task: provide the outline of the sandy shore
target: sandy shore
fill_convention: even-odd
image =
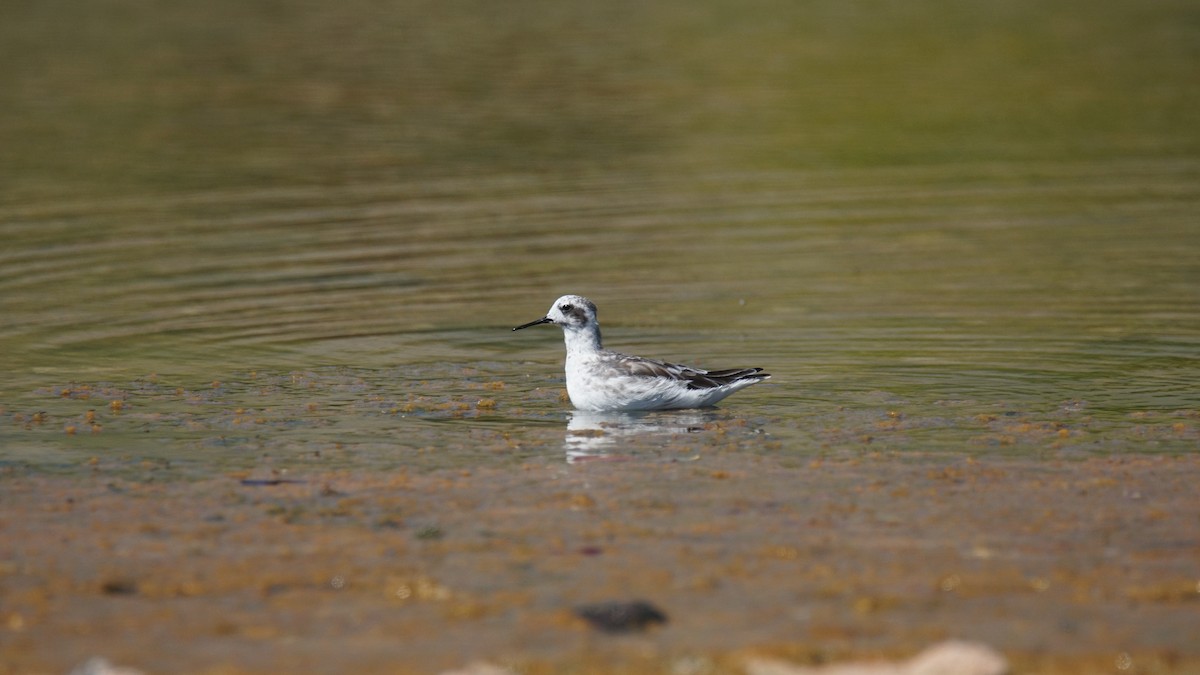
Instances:
[[[64,673],[95,656],[149,673],[436,672],[482,661],[526,672],[636,672],[741,673],[748,657],[768,657],[809,664],[850,658],[903,657],[946,638],[972,639],[1000,650],[1018,672],[1200,673],[1200,644],[1195,633],[1200,591],[1200,457],[1126,456],[1056,461],[878,454],[831,460],[778,459],[730,452],[691,461],[528,462],[524,465],[422,473],[308,473],[279,483],[239,473],[191,481],[94,464],[85,475],[48,476],[8,467],[0,477],[0,673]],[[622,636],[597,632],[573,613],[584,602],[642,599],[663,611],[668,623]]]

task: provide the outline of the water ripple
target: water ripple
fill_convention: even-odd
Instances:
[[[1193,218],[1199,197],[1195,163],[1166,161],[862,170],[835,172],[751,172],[686,176],[499,177],[317,188],[249,190],[0,207],[7,243],[0,251],[0,341],[11,365],[34,360],[44,365],[73,353],[150,364],[165,357],[207,369],[207,353],[251,347],[328,356],[349,349],[357,359],[415,362],[459,357],[464,353],[430,334],[467,330],[477,350],[521,351],[551,364],[561,356],[544,340],[516,342],[502,328],[527,319],[561,291],[596,295],[608,335],[659,357],[749,359],[771,365],[782,381],[810,379],[847,392],[892,388],[938,396],[1004,396],[1051,400],[1071,396],[1130,401],[1139,406],[1195,404],[1185,383],[1195,376],[1200,292]]]

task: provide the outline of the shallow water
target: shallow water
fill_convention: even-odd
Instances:
[[[3,274],[4,352],[7,462],[73,461],[117,445],[130,456],[241,465],[263,447],[286,453],[339,444],[346,462],[394,462],[416,448],[444,447],[434,464],[457,465],[481,460],[457,450],[485,429],[534,445],[561,445],[570,406],[561,399],[561,337],[550,327],[513,334],[508,328],[541,315],[560,292],[580,292],[596,300],[610,348],[713,367],[760,365],[774,379],[726,401],[720,416],[743,419],[776,442],[771,451],[807,454],[854,448],[989,452],[1187,451],[1195,447],[1200,369],[1196,234],[1197,166],[1184,161],[696,175],[676,178],[497,178],[285,191],[271,190],[7,207]]]

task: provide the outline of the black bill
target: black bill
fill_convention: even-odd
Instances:
[[[511,330],[515,331],[519,330],[537,325],[548,323],[552,323],[553,321],[550,317],[544,317],[543,318],[518,326]]]

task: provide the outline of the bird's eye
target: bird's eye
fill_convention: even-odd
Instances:
[[[566,313],[571,312],[574,308],[573,304],[564,304],[559,307],[561,312]]]

